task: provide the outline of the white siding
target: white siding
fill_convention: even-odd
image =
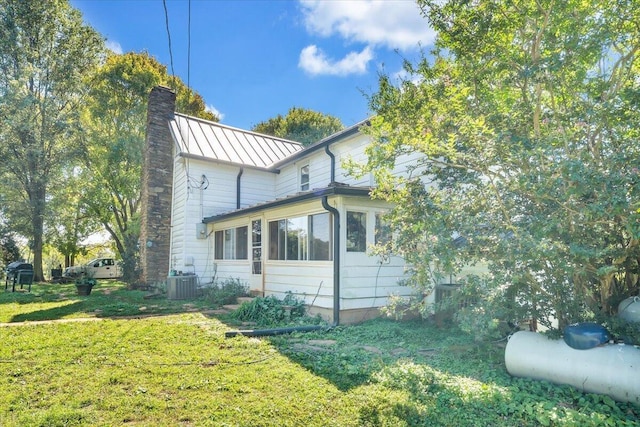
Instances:
[[[240,201],[241,208],[247,207],[273,200],[276,198],[275,187],[276,174],[274,173],[250,169],[245,169],[241,178],[241,192]]]
[[[199,160],[178,158],[175,165],[171,269],[197,273],[203,285],[214,280],[237,279],[260,286],[266,295],[275,295],[281,298],[289,291],[309,304],[328,309],[333,308],[333,263],[329,261],[281,261],[268,259],[268,221],[326,212],[319,199],[282,207],[209,225],[205,239],[197,239],[196,226],[203,218],[236,210],[237,182],[240,166],[221,164]],[[329,198],[330,204],[339,210],[341,221],[341,269],[340,305],[342,310],[377,308],[386,305],[389,294],[408,295],[412,289],[398,285],[404,277],[404,261],[397,256],[383,261],[377,256],[370,256],[366,253],[346,253],[346,211],[351,210],[367,213],[367,244],[373,244],[375,213],[389,208],[382,202],[359,198],[334,197]],[[303,158],[282,166],[279,174],[248,168],[244,168],[241,178],[240,207],[244,208],[295,194],[300,191],[299,167],[309,164],[310,190],[327,187],[330,182],[331,159],[322,148]],[[251,220],[262,218],[263,234],[263,278],[251,274],[251,260],[214,260],[214,231],[241,226],[251,226]],[[335,155],[336,181],[355,186],[369,186],[373,184],[369,175],[356,179],[348,175],[342,164],[349,159],[361,163],[367,160],[365,150],[370,141],[367,135],[357,134],[329,145],[331,152]],[[404,174],[407,166],[415,162],[416,156],[405,156],[398,162],[395,173]],[[185,265],[185,259],[193,258],[193,267]],[[203,174],[206,178],[204,187],[199,189]],[[251,233],[249,232],[249,259],[251,256]]]
[[[219,164],[192,159],[178,158],[175,163],[174,172],[174,193],[172,227],[171,233],[172,243],[170,268],[179,271],[196,273],[204,284],[209,283],[216,273],[213,258],[213,239],[211,226],[207,231],[208,239],[197,239],[197,225],[206,217],[236,210],[237,178],[241,167],[237,166]],[[244,169],[241,179],[241,207],[243,207],[274,199],[273,185],[276,174],[250,169]],[[236,271],[228,272],[230,278],[239,273],[239,266]],[[193,266],[185,265],[187,259],[193,259]]]
[[[360,164],[366,163],[367,159],[365,152],[366,147],[370,140],[368,136],[361,134],[356,134],[348,139],[339,143],[331,145],[330,149],[336,155],[336,181],[355,186],[372,186],[372,181],[368,174],[360,178],[356,178],[349,175],[347,170],[343,167],[344,163],[350,160]]]
[[[397,256],[391,256],[385,259],[378,255],[372,254],[369,249],[365,252],[347,252],[346,245],[341,244],[341,309],[355,309],[378,308],[386,305],[388,296],[393,295],[408,295],[412,294],[412,289],[400,285],[401,280],[405,278],[404,260]],[[367,214],[367,248],[374,246],[375,224],[375,214],[383,212],[389,207],[380,202],[353,198],[343,198],[340,202],[339,208],[341,215],[341,242],[346,242],[347,227],[346,218],[348,211],[363,212]]]
[[[300,167],[309,164],[310,189],[326,188],[331,182],[331,158],[324,150],[320,149],[296,161],[282,167],[281,172],[276,179],[276,197],[283,197],[300,192]],[[350,158],[359,162],[366,161],[364,150],[369,140],[367,136],[357,135],[348,139],[331,144],[330,151],[335,155],[335,181],[355,186],[370,186],[371,182],[368,175],[357,180],[347,174],[347,170],[343,168],[342,163]]]

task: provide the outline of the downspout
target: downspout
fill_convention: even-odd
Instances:
[[[239,174],[238,172],[237,179],[236,198],[237,200],[236,205],[236,209],[240,209],[241,205],[240,201],[241,195],[241,178],[243,174],[243,167],[240,167]]]
[[[334,222],[333,251],[333,265],[334,269],[333,274],[333,292],[334,296],[333,307],[333,326],[339,326],[340,304],[340,218],[339,211],[328,203],[328,196],[324,195],[321,200],[323,208],[332,213]]]
[[[333,184],[335,181],[335,156],[329,149],[329,145],[328,143],[325,147],[325,151],[327,155],[329,155],[331,160],[330,175],[331,180],[329,182]]]

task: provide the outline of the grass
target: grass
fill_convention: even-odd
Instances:
[[[0,293],[0,322],[22,322],[90,317],[137,316],[155,314],[163,314],[178,313],[186,311],[206,308],[210,305],[203,300],[186,301],[168,300],[164,297],[145,299],[149,292],[128,290],[123,283],[111,280],[99,280],[89,296],[77,296],[74,283],[62,284],[39,283],[32,286],[32,292],[10,292]]]
[[[569,387],[510,377],[504,367],[504,343],[479,344],[457,330],[436,328],[427,323],[378,320],[356,326],[335,328],[331,331],[264,338],[223,338],[229,326],[213,315],[204,301],[144,300],[144,292],[127,291],[118,282],[101,282],[88,297],[77,297],[68,285],[36,285],[31,293],[0,293],[0,316],[3,322],[104,317],[101,321],[55,322],[0,327],[0,426],[106,426],[119,425],[152,426],[161,425],[196,426],[638,426],[640,407],[616,402],[604,396],[581,393]],[[158,316],[131,318],[142,311]],[[178,313],[187,309],[200,312]]]

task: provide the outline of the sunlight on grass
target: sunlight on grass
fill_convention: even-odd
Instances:
[[[229,326],[213,316],[204,300],[172,301],[163,298],[145,299],[146,292],[127,290],[122,282],[101,282],[88,297],[75,296],[72,285],[35,284],[33,293],[0,293],[0,317],[16,325],[0,327],[0,426],[110,426],[114,425],[283,426],[578,426],[637,426],[640,407],[616,402],[605,396],[585,394],[573,388],[508,376],[504,366],[504,344],[480,342],[456,329],[440,329],[424,321],[400,322],[380,319],[360,325],[313,332],[261,338],[224,338]],[[56,319],[91,317],[92,322],[55,322]],[[38,323],[32,321],[45,319],[55,321]]]
[[[139,423],[145,425],[172,425],[178,421],[203,425],[230,422],[235,425],[323,425],[327,417],[337,420],[340,425],[351,425],[349,409],[332,403],[341,398],[339,391],[327,381],[291,362],[266,341],[244,338],[224,340],[225,327],[220,322],[195,314],[184,314],[161,319],[119,320],[0,329],[0,338],[3,344],[0,354],[0,392],[5,398],[0,418],[0,425],[119,425],[123,423]]]

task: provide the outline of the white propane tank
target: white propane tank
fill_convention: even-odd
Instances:
[[[618,344],[610,344],[586,350],[571,349],[563,340],[551,340],[536,332],[520,331],[511,336],[505,350],[505,362],[507,370],[511,375],[573,386],[583,391],[608,395],[617,401],[640,403],[640,349],[630,345]]]
[[[640,296],[634,296],[626,299],[621,302],[618,307],[618,316],[628,322],[640,322]]]

